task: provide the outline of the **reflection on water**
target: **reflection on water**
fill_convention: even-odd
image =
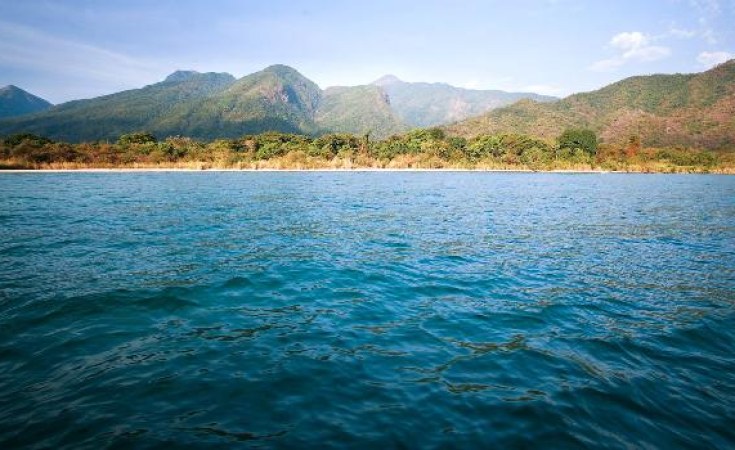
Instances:
[[[244,445],[258,447],[497,447],[542,445],[552,447],[730,447],[735,445],[735,355],[735,178],[719,176],[571,175],[453,173],[207,173],[81,174],[8,174],[0,177],[0,380],[0,446],[71,448]]]

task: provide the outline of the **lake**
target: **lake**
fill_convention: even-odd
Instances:
[[[733,448],[735,436],[735,176],[677,175],[405,172],[187,173],[3,173],[0,183],[0,448],[217,448],[235,446],[266,448],[529,448]]]

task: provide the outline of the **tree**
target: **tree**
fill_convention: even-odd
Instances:
[[[568,150],[580,149],[591,155],[595,154],[597,150],[597,137],[594,131],[587,129],[567,129],[557,138],[559,149],[570,149]]]
[[[317,150],[317,154],[326,156],[331,158],[341,153],[353,155],[356,152],[360,151],[365,142],[353,135],[345,133],[335,133],[324,135],[314,140],[313,143]]]
[[[35,146],[41,146],[55,142],[45,137],[36,135],[29,133],[21,133],[9,136],[4,139],[4,143],[9,146],[13,147],[18,145],[24,142],[27,142]]]
[[[482,135],[475,138],[466,146],[465,153],[468,158],[473,161],[476,161],[486,157],[491,157],[498,158],[503,154],[505,149],[502,141],[502,137],[498,135]]]
[[[365,155],[371,156],[370,145],[370,137],[371,131],[366,131],[368,132],[364,133],[362,142],[360,148],[360,153],[367,154]]]
[[[157,141],[156,137],[152,134],[148,132],[137,132],[135,133],[125,134],[120,136],[117,142],[121,145],[140,144],[156,143]]]

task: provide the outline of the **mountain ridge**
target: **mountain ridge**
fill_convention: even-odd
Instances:
[[[181,135],[204,139],[230,138],[270,131],[316,135],[332,132],[370,133],[378,139],[407,129],[390,109],[384,94],[376,95],[372,88],[350,87],[340,95],[333,95],[333,90],[324,90],[293,68],[282,64],[276,64],[237,79],[230,74],[209,72],[203,73],[191,70],[177,70],[159,82],[136,89],[127,90],[90,99],[74,100],[53,107],[41,115],[0,120],[0,134],[27,132],[72,142],[116,139],[120,135],[137,131],[148,131],[160,136]],[[350,102],[351,108],[334,103],[340,99]],[[361,111],[365,116],[356,115],[354,111]]]
[[[161,120],[169,114],[174,106],[190,104],[230,84],[234,79],[231,74],[197,73],[183,79],[166,80],[136,89],[132,89],[90,99],[75,100],[54,106],[48,110],[31,116],[12,118],[0,121],[0,133],[8,134],[22,132],[28,132],[71,142],[116,139],[123,134],[155,127],[156,122]]]
[[[160,136],[183,135],[203,139],[231,138],[268,131],[317,135],[333,132],[368,134],[375,138],[384,138],[411,128],[425,126],[427,121],[415,120],[401,112],[402,94],[388,92],[398,85],[412,89],[430,103],[437,90],[451,91],[455,99],[448,117],[459,118],[476,111],[484,111],[489,106],[475,107],[472,99],[461,99],[462,96],[496,96],[500,91],[471,91],[441,83],[406,83],[394,76],[383,77],[384,86],[372,84],[358,86],[321,88],[294,68],[281,64],[275,64],[237,79],[230,74],[189,70],[176,70],[159,82],[145,86],[89,99],[75,100],[60,104],[34,116],[0,120],[0,134],[28,132],[72,142],[116,139],[119,135],[137,131],[148,131]],[[434,105],[432,115],[444,107]],[[440,123],[448,119],[441,118],[427,123]]]
[[[4,118],[13,117],[40,112],[48,109],[53,105],[46,100],[32,94],[12,84],[0,88],[0,119]]]
[[[687,74],[658,74],[629,77],[593,91],[571,95],[557,102],[544,104],[531,101],[523,101],[462,121],[443,127],[448,133],[464,137],[507,132],[530,134],[552,140],[567,128],[589,128],[598,133],[602,141],[610,143],[622,143],[634,137],[649,146],[693,146],[717,149],[735,146],[735,60],[731,60],[704,72]]]
[[[45,111],[0,120],[0,134],[27,132],[72,142],[117,139],[120,135],[137,131],[149,131],[160,137],[182,135],[203,139],[232,138],[269,131],[314,135],[339,132],[370,135],[378,139],[416,127],[416,118],[406,121],[406,110],[416,109],[427,118],[467,114],[482,101],[461,96],[477,94],[488,95],[499,91],[476,91],[459,88],[443,83],[409,83],[389,74],[368,85],[321,88],[292,67],[276,64],[237,79],[230,74],[177,70],[158,83],[91,99],[76,100],[51,107]],[[591,92],[573,94],[561,100],[539,102],[529,97],[470,118],[455,121],[441,127],[450,135],[473,137],[481,134],[520,133],[553,140],[568,128],[589,128],[597,132],[603,142],[623,142],[634,137],[651,146],[683,145],[710,148],[724,148],[735,144],[735,59],[704,72],[689,74],[659,74],[629,77]]]
[[[555,101],[559,98],[532,93],[522,92],[510,92],[499,90],[489,90],[467,89],[440,82],[406,82],[393,75],[388,74],[376,80],[370,84],[382,87],[387,93],[391,100],[391,105],[401,119],[408,124],[415,127],[432,127],[465,119],[512,103],[522,99],[530,98],[545,102]]]

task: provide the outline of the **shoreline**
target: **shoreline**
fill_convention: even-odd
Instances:
[[[344,168],[287,169],[267,168],[257,169],[245,168],[241,169],[237,168],[209,168],[205,169],[187,168],[81,168],[79,169],[0,169],[0,173],[24,173],[43,172],[56,173],[77,172],[100,173],[129,172],[507,172],[511,173],[516,172],[526,173],[543,172],[526,169],[451,169],[399,168],[356,168],[352,169]],[[604,171],[596,171],[592,170],[586,171],[566,170],[557,172],[590,173],[601,173]]]
[[[510,169],[473,169],[451,168],[355,168],[352,169],[344,168],[286,169],[266,168],[259,169],[241,168],[209,168],[205,169],[191,168],[80,168],[76,169],[0,169],[0,174],[19,173],[130,173],[138,172],[149,173],[184,172],[189,173],[224,172],[408,172],[453,172],[522,173],[545,173],[568,174],[696,174],[719,175],[735,175],[735,172],[721,171],[702,172],[696,171],[691,172],[639,171],[616,171],[596,169],[583,170],[569,169],[552,170]]]

